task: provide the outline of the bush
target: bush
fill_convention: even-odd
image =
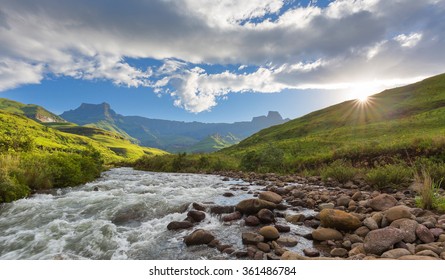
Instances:
[[[265,173],[270,172],[283,172],[284,152],[282,149],[270,145],[261,152],[251,151],[246,154],[241,158],[240,167],[242,170],[249,171],[256,171]]]
[[[341,183],[345,183],[353,179],[359,171],[358,169],[354,168],[350,162],[346,162],[342,160],[337,160],[327,166],[322,167],[320,171],[320,175],[322,176],[323,180],[328,180],[326,179],[331,178]]]
[[[379,166],[368,171],[365,178],[368,184],[381,188],[388,187],[396,187],[402,184],[408,183],[411,179],[413,175],[412,169],[407,166],[403,164],[386,164],[388,165]]]
[[[445,165],[442,160],[438,160],[427,158],[423,158],[419,159],[415,162],[416,172],[420,174],[422,174],[422,172],[427,172],[433,181],[437,182],[439,185],[439,187],[444,187],[445,183]]]
[[[421,176],[416,173],[415,179],[417,184],[421,186],[418,192],[419,196],[415,197],[416,204],[418,207],[429,210],[438,210],[445,213],[445,197],[440,196],[438,191],[440,187],[441,182],[437,182],[432,179],[430,175],[427,170],[422,170]]]
[[[5,203],[13,201],[22,198],[27,197],[30,193],[30,189],[23,183],[19,179],[21,175],[21,171],[19,167],[20,162],[20,158],[18,156],[8,155],[0,155],[0,203]]]

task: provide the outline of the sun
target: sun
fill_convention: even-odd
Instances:
[[[367,103],[369,100],[369,96],[364,94],[362,95],[358,95],[357,97],[357,101],[360,103]]]

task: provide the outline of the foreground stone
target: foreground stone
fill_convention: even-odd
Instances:
[[[259,199],[247,199],[238,203],[237,207],[236,205],[236,210],[244,214],[254,214],[258,213],[261,209],[267,209],[272,210],[276,208],[276,204],[265,200]]]
[[[364,240],[364,249],[367,254],[371,254],[380,255],[384,252],[392,248],[393,245],[403,240],[404,236],[402,230],[390,227],[386,227],[386,228],[374,230],[369,232],[366,236]]]
[[[418,223],[414,220],[403,218],[404,219],[399,219],[392,222],[390,226],[402,230],[403,234],[403,241],[408,243],[412,243],[416,241],[417,238],[416,233],[416,229],[418,225]]]
[[[261,235],[256,233],[250,232],[244,232],[246,233],[242,233],[242,243],[246,245],[255,245],[259,243],[264,241],[264,237]]]
[[[199,230],[196,230],[192,233],[184,238],[184,241],[187,246],[208,244],[216,238],[210,232],[202,229],[197,229]]]
[[[193,227],[193,223],[192,223],[188,221],[172,221],[167,225],[167,229],[170,230],[174,230],[185,229]]]
[[[338,231],[334,229],[328,228],[318,228],[312,232],[312,237],[313,239],[318,241],[335,240],[341,240],[343,239],[343,235]]]
[[[192,210],[187,213],[187,217],[191,218],[193,221],[198,223],[205,219],[206,216],[204,212],[195,210]]]
[[[384,258],[397,259],[403,256],[410,255],[411,255],[411,252],[406,249],[400,248],[396,248],[398,249],[394,249],[387,251],[380,256]]]
[[[410,208],[406,206],[402,205],[398,205],[400,206],[396,206],[392,207],[385,211],[387,221],[390,223],[396,220],[404,218],[411,218]]]
[[[430,243],[435,241],[435,237],[427,227],[423,225],[418,225],[418,226],[415,231],[418,238],[424,243]]]
[[[383,211],[388,209],[396,205],[397,204],[397,200],[392,196],[387,194],[381,194],[376,197],[372,199],[368,202],[368,206],[377,211]]]
[[[279,238],[280,236],[280,235],[277,229],[273,226],[264,226],[266,227],[262,227],[259,231],[259,235],[260,233],[264,238],[266,240],[275,240]]]
[[[275,204],[279,204],[282,200],[282,197],[278,194],[270,191],[260,192],[259,197],[260,199],[265,200],[271,202]]]
[[[355,230],[362,225],[361,221],[355,216],[346,212],[340,210],[330,209],[323,209],[320,213],[321,226],[326,227],[333,228],[338,230],[351,231]]]

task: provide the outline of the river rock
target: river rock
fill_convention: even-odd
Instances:
[[[397,260],[437,260],[437,258],[429,256],[413,255],[406,255],[401,257]]]
[[[376,197],[375,197],[368,201],[368,206],[372,208],[373,210],[378,211],[383,211],[388,209],[396,205],[397,204],[397,200],[392,196],[388,194],[381,194]]]
[[[416,255],[419,252],[423,251],[428,250],[432,251],[439,255],[443,250],[438,244],[432,243],[428,243],[430,244],[420,244],[416,246],[415,251]]]
[[[341,196],[336,200],[337,206],[341,206],[348,207],[349,205],[349,201],[350,203],[351,199],[350,197],[346,195],[343,195]]]
[[[361,200],[362,196],[362,192],[361,191],[357,191],[352,195],[351,199],[355,201],[357,201]]]
[[[403,232],[399,229],[394,228],[390,227],[386,227],[386,228],[374,230],[369,232],[366,236],[364,240],[364,249],[367,254],[373,254],[380,255],[384,252],[390,249],[394,244],[403,240]]]
[[[201,229],[197,229],[189,235],[184,238],[184,241],[187,246],[198,245],[207,244],[214,240],[215,238],[211,232]]]
[[[321,211],[325,209],[332,209],[336,206],[335,205],[334,203],[322,203],[318,205],[318,209]]]
[[[273,226],[264,226],[259,230],[259,234],[261,234],[264,238],[266,240],[275,240],[279,238],[280,236],[280,235],[277,229]]]
[[[206,209],[207,208],[203,205],[199,203],[193,202],[195,203],[192,203],[193,210],[194,209],[200,211],[205,211]]]
[[[277,243],[282,246],[287,247],[293,247],[297,245],[298,244],[298,240],[296,238],[288,236],[284,237],[281,237],[276,240]]]
[[[290,223],[294,224],[298,224],[304,222],[305,218],[306,217],[302,214],[297,214],[293,215],[286,215],[285,220]]]
[[[206,216],[204,212],[195,210],[192,210],[187,213],[187,217],[191,218],[194,222],[198,222],[198,223],[205,219]]]
[[[170,230],[174,230],[185,229],[193,227],[193,223],[192,223],[188,221],[172,221],[167,225],[167,229]]]
[[[374,230],[379,228],[378,224],[377,223],[372,217],[370,217],[366,218],[363,222],[363,224],[371,230]]]
[[[228,222],[236,220],[241,219],[242,215],[239,211],[236,211],[230,214],[227,214],[222,217],[222,219],[224,222]]]
[[[321,226],[326,227],[334,228],[338,230],[351,231],[355,230],[362,225],[361,221],[355,216],[346,212],[340,210],[330,209],[325,209],[320,212],[320,216]]]
[[[397,249],[393,249],[385,252],[380,256],[384,258],[397,259],[403,256],[407,255],[411,255],[411,252],[406,249],[402,248],[395,248]]]
[[[392,207],[385,211],[386,218],[389,223],[390,223],[396,220],[404,218],[411,218],[412,215],[409,207],[402,205],[398,205],[400,206],[396,206]]]
[[[418,225],[415,232],[416,232],[416,236],[424,243],[430,243],[435,241],[435,237],[427,227],[423,225]]]
[[[336,229],[328,228],[317,228],[319,229],[315,229],[312,233],[312,238],[315,240],[321,241],[332,240],[341,240],[343,239],[343,235],[338,231]]]
[[[418,223],[414,220],[404,218],[393,221],[390,225],[390,226],[402,230],[403,236],[403,241],[409,243],[413,243],[417,238],[416,233],[416,229],[418,225]]]
[[[279,194],[269,191],[264,191],[259,194],[259,198],[263,200],[265,200],[271,202],[275,204],[279,204],[282,200],[281,194],[280,196]]]
[[[267,209],[272,210],[276,208],[276,204],[273,203],[265,200],[259,199],[247,199],[238,203],[238,204],[235,209],[244,214],[254,214],[258,213],[261,209]]]
[[[431,228],[430,231],[434,236],[436,238],[437,238],[442,234],[444,233],[444,229],[440,228]]]
[[[262,242],[260,242],[256,245],[258,249],[266,253],[269,253],[271,250],[270,245],[266,243]]]
[[[416,255],[421,256],[427,256],[436,258],[440,258],[438,257],[440,256],[431,250],[425,250],[421,251],[417,253],[416,254]]]
[[[358,245],[356,245],[349,251],[348,256],[351,257],[363,254],[365,254],[364,246],[363,243],[355,243]]]
[[[255,216],[251,215],[249,216],[244,219],[245,223],[245,225],[250,226],[258,226],[260,224],[260,220]]]
[[[342,248],[335,248],[330,251],[330,255],[333,257],[346,257],[348,255],[348,251],[346,249]]]
[[[259,218],[260,222],[266,224],[273,223],[275,220],[275,216],[273,212],[271,210],[267,209],[262,209],[258,212],[257,217]]]
[[[276,224],[274,225],[276,229],[280,232],[290,232],[290,226],[280,224]]]
[[[235,206],[227,206],[215,205],[210,207],[210,212],[213,214],[217,214],[217,215],[233,213],[235,210]]]
[[[242,234],[242,243],[246,245],[255,245],[259,243],[264,241],[264,237],[261,235],[256,233],[250,232],[245,232],[243,233]]]
[[[370,229],[369,228],[365,226],[363,226],[359,227],[357,230],[356,229],[354,233],[359,236],[364,237],[370,232]]]
[[[316,257],[320,256],[320,252],[317,249],[313,248],[306,248],[303,250],[303,254],[304,252],[305,256],[310,257]]]

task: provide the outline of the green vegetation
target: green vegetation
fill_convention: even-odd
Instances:
[[[403,186],[408,183],[413,177],[413,173],[411,168],[405,164],[387,164],[382,166],[378,166],[368,171],[365,177],[366,182],[372,186],[380,188],[391,187],[395,188]]]
[[[346,162],[342,160],[337,160],[330,165],[326,165],[320,168],[320,174],[325,181],[329,178],[333,179],[341,183],[345,183],[354,179],[358,172],[358,170],[352,166],[351,162]]]
[[[445,197],[440,195],[439,192],[441,182],[437,182],[432,179],[430,175],[427,170],[422,170],[421,175],[417,174],[415,175],[416,182],[420,188],[418,191],[419,196],[416,197],[416,202],[417,206],[426,209],[433,210],[437,210],[441,212],[445,212]]]
[[[19,102],[14,101],[2,98],[0,98],[0,109],[10,113],[18,114],[23,115],[36,121],[45,123],[48,122],[65,122],[65,120],[58,116],[48,111],[42,107],[37,105],[30,104],[26,105]]]

